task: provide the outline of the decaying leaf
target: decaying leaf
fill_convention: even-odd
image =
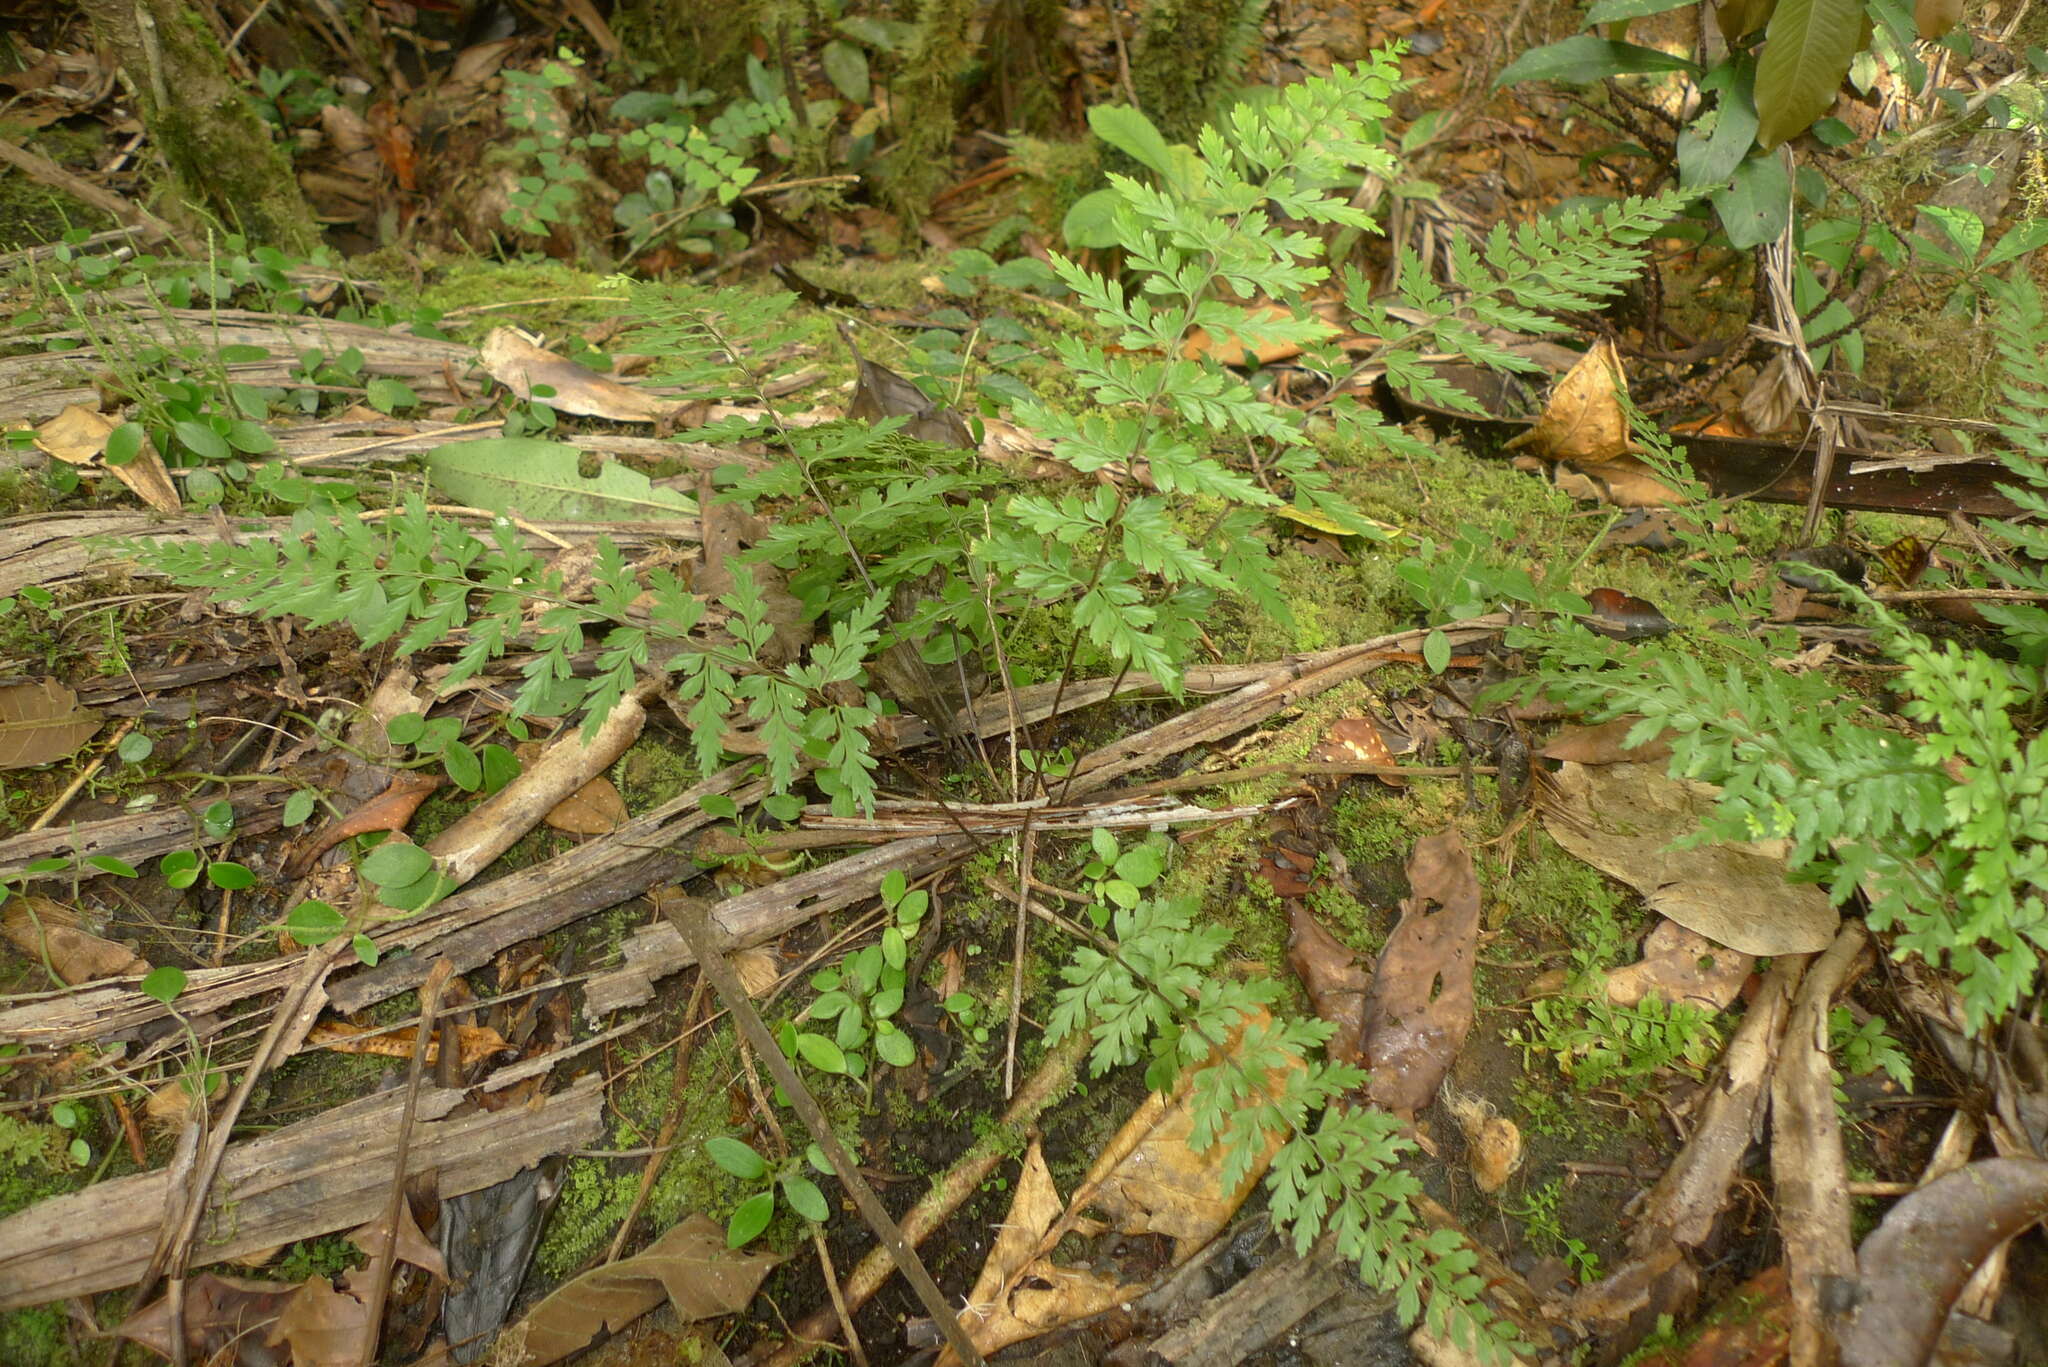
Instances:
[[[643,1252],[582,1274],[553,1292],[501,1335],[493,1360],[505,1367],[545,1367],[583,1348],[601,1331],[615,1332],[667,1300],[680,1320],[689,1321],[734,1313],[745,1307],[778,1259],[768,1255],[727,1249],[725,1231],[702,1214],[693,1214],[666,1232]]]
[[[1372,974],[1359,962],[1357,954],[1335,937],[1306,907],[1297,902],[1289,905],[1288,962],[1303,983],[1315,1015],[1337,1027],[1324,1049],[1331,1062],[1363,1065],[1364,1006]]]
[[[1336,720],[1308,756],[1310,761],[1320,763],[1351,763],[1392,766],[1395,760],[1375,719],[1368,715]],[[1396,776],[1380,775],[1380,781],[1391,787],[1406,787],[1407,780]]]
[[[563,833],[580,836],[598,836],[607,834],[628,822],[631,817],[622,795],[608,778],[600,776],[591,780],[551,809],[544,818],[549,827]]]
[[[1644,940],[1642,960],[1615,970],[1607,976],[1606,996],[1617,1005],[1633,1006],[1652,995],[1669,1004],[1685,1003],[1716,1012],[1733,1003],[1754,966],[1754,956],[1722,946],[1668,918],[1661,921]]]
[[[1406,871],[1413,895],[1403,902],[1401,916],[1378,963],[1366,1004],[1364,1049],[1372,1074],[1368,1089],[1372,1101],[1406,1118],[1415,1115],[1435,1094],[1472,1025],[1474,1006],[1472,977],[1480,918],[1480,890],[1469,855],[1455,826],[1417,842]]]
[[[1648,639],[1669,634],[1678,628],[1655,605],[1644,599],[1612,588],[1597,588],[1587,595],[1593,613],[1586,621],[1593,630],[1620,640]]]
[[[755,947],[738,951],[730,956],[734,970],[749,998],[759,998],[771,991],[780,979],[780,970],[776,955],[771,950]]]
[[[1274,1134],[1235,1187],[1225,1187],[1222,1179],[1228,1146],[1219,1143],[1197,1152],[1188,1142],[1194,1128],[1190,1089],[1184,1084],[1173,1098],[1151,1093],[1109,1143],[1082,1184],[1089,1208],[1103,1211],[1123,1234],[1165,1234],[1177,1240],[1176,1263],[1221,1231],[1259,1182],[1282,1138]],[[1268,1088],[1277,1093],[1285,1084],[1285,1072],[1276,1069]]]
[[[1857,1253],[1862,1291],[1839,1336],[1844,1367],[1915,1367],[1929,1360],[1953,1304],[1973,1269],[2001,1244],[2048,1216],[2048,1161],[2036,1158],[1998,1158],[1978,1161],[1925,1185],[1896,1203]]]
[[[1556,385],[1536,425],[1506,442],[1506,449],[1528,448],[1548,460],[1599,464],[1613,460],[1629,451],[1632,445],[1627,417],[1617,399],[1617,391],[1626,393],[1626,379],[1616,347],[1610,339],[1601,338]]]
[[[857,364],[857,383],[847,411],[848,419],[869,424],[885,418],[904,417],[903,434],[914,438],[966,450],[976,450],[976,444],[965,421],[954,410],[931,399],[913,383],[893,371],[862,356],[850,331],[842,325],[840,331]]]
[[[109,436],[120,422],[84,405],[70,404],[35,430],[35,446],[57,459],[71,465],[89,465],[102,454]]]
[[[43,896],[17,895],[0,907],[0,934],[26,956],[46,966],[63,984],[72,985],[104,978],[148,973],[150,964],[128,948],[82,929],[76,911]]]
[[[195,1081],[188,1075],[180,1075],[153,1088],[144,1107],[144,1114],[151,1123],[167,1130],[177,1130],[190,1118],[195,1102]],[[215,1069],[208,1076],[209,1099],[216,1099],[226,1091],[227,1081],[224,1072]]]
[[[326,1277],[312,1276],[292,1293],[266,1339],[271,1346],[289,1346],[293,1367],[355,1367],[362,1360],[364,1343],[373,1331],[366,1302],[336,1288]]]
[[[338,1021],[325,1021],[317,1025],[307,1034],[307,1046],[325,1048],[339,1052],[410,1060],[414,1052],[416,1027],[379,1031]],[[461,1064],[465,1069],[513,1048],[498,1031],[487,1026],[459,1026]],[[426,1065],[432,1068],[438,1061],[441,1034],[438,1030],[429,1036],[426,1049]]]
[[[281,1367],[285,1358],[266,1342],[268,1330],[295,1289],[287,1283],[223,1276],[204,1271],[189,1279],[184,1289],[184,1331],[187,1360],[236,1367]],[[169,1360],[172,1356],[169,1297],[162,1297],[127,1317],[113,1332],[119,1337],[132,1340]],[[232,1356],[220,1357],[232,1345]]]
[[[1964,8],[1963,0],[1916,0],[1914,15],[1916,30],[1921,40],[1931,42],[1944,36],[1960,21]]]
[[[1036,1139],[1025,1154],[1011,1206],[997,1232],[997,1237],[959,1319],[977,1349],[988,1354],[1108,1308],[1132,1291],[1091,1271],[1062,1268],[1037,1255],[1044,1238],[1064,1207]],[[939,1364],[958,1363],[948,1349],[940,1355]]]
[[[344,817],[302,841],[289,856],[284,869],[288,877],[303,877],[330,848],[345,840],[374,831],[403,832],[426,799],[441,785],[443,776],[421,770],[401,770],[393,773],[385,790]]]
[[[99,714],[78,704],[75,692],[51,678],[33,682],[0,686],[0,769],[37,767],[68,757],[89,739],[102,725]]]
[[[675,521],[696,515],[696,502],[675,490],[654,485],[648,476],[621,463],[571,445],[528,437],[498,437],[448,443],[424,453],[428,477],[435,487],[462,504],[534,518],[608,522],[650,520]]]
[[[1637,890],[1655,911],[1721,945],[1757,956],[1817,952],[1832,942],[1840,917],[1820,887],[1786,882],[1782,843],[1726,842],[1690,848],[1671,848],[1673,842],[1696,833],[1713,807],[1717,790],[1708,784],[1672,780],[1656,765],[1625,763],[1596,767],[1567,763],[1548,781],[1540,807],[1546,830],[1570,853]]]
[[[414,1265],[443,1281],[448,1279],[447,1266],[441,1250],[420,1229],[408,1199],[398,1201],[398,1232],[392,1247],[396,1260]],[[387,1232],[386,1217],[380,1214],[378,1218],[351,1231],[347,1237],[375,1261],[383,1257]]]
[[[1561,729],[1539,753],[1545,758],[1588,765],[1601,765],[1622,762],[1652,763],[1669,757],[1671,750],[1666,738],[1668,731],[1629,749],[1624,742],[1642,718],[1631,715],[1593,726],[1574,726]]]
[[[709,406],[701,401],[666,400],[618,382],[534,345],[512,328],[496,328],[487,336],[478,354],[485,371],[523,400],[532,399],[535,386],[551,387],[554,392],[543,401],[558,412],[597,417],[620,422],[665,423],[669,428],[700,425]]]

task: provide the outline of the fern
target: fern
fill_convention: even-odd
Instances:
[[[723,738],[735,717],[755,724],[772,786],[785,793],[812,767],[837,811],[872,810],[876,763],[866,738],[880,705],[865,689],[864,665],[879,639],[880,600],[860,604],[837,623],[807,661],[774,669],[759,658],[774,629],[755,579],[743,571],[720,601],[732,641],[721,644],[706,629],[706,604],[667,569],[636,570],[608,538],[598,543],[588,600],[569,599],[560,574],[524,548],[510,523],[500,519],[484,541],[413,497],[394,516],[372,523],[358,518],[301,516],[281,541],[132,544],[125,549],[146,566],[266,617],[297,616],[315,628],[345,622],[365,647],[391,642],[401,655],[461,642],[441,683],[444,691],[468,682],[517,647],[528,650],[511,717],[582,715],[587,739],[645,674],[665,672],[688,711],[698,762],[707,772],[725,761]],[[594,635],[597,651],[587,666],[579,664]]]
[[[1198,904],[1186,898],[1127,896],[1110,919],[1115,942],[1107,949],[1081,945],[1070,955],[1047,1031],[1048,1044],[1085,1028],[1093,1037],[1089,1066],[1097,1074],[1151,1057],[1146,1082],[1167,1091],[1182,1068],[1191,1069],[1191,1148],[1224,1146],[1221,1187],[1234,1190],[1262,1154],[1272,1153],[1266,1179],[1270,1215],[1302,1255],[1326,1233],[1369,1285],[1391,1292],[1405,1321],[1424,1319],[1434,1333],[1468,1347],[1486,1364],[1504,1364],[1526,1349],[1511,1326],[1483,1305],[1475,1254],[1455,1232],[1422,1228],[1411,1203],[1422,1185],[1400,1162],[1415,1146],[1395,1116],[1351,1102],[1366,1080],[1363,1070],[1314,1057],[1334,1029],[1326,1022],[1273,1016],[1283,988],[1273,979],[1243,979],[1219,971],[1231,933],[1200,918]],[[1096,832],[1098,852],[1107,833]]]

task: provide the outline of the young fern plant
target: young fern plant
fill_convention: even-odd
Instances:
[[[265,617],[295,616],[314,628],[345,623],[366,648],[386,643],[402,656],[460,642],[442,689],[466,683],[517,647],[526,651],[511,717],[581,715],[588,738],[644,674],[666,672],[688,708],[697,760],[706,772],[725,761],[724,737],[735,719],[755,724],[772,787],[786,793],[813,766],[840,811],[870,810],[876,789],[866,731],[879,713],[862,667],[880,635],[881,601],[862,603],[835,622],[805,660],[770,666],[761,655],[776,630],[755,579],[742,572],[717,604],[726,616],[720,638],[709,633],[710,606],[667,569],[638,570],[609,539],[599,540],[588,597],[569,597],[561,572],[524,547],[509,521],[498,519],[483,540],[413,496],[385,520],[303,513],[278,541],[130,544],[127,553],[184,586],[203,589]],[[597,650],[587,668],[578,665],[594,636]]]
[[[1283,988],[1277,979],[1233,975],[1220,962],[1232,934],[1202,917],[1193,899],[1126,892],[1108,919],[1113,945],[1077,947],[1066,964],[1047,1032],[1049,1045],[1081,1029],[1094,1038],[1088,1064],[1096,1075],[1149,1058],[1146,1085],[1168,1092],[1183,1069],[1192,1071],[1190,1146],[1199,1152],[1223,1144],[1222,1189],[1234,1190],[1262,1155],[1272,1154],[1265,1182],[1271,1218],[1303,1254],[1327,1233],[1368,1285],[1392,1293],[1405,1323],[1424,1319],[1433,1333],[1466,1347],[1491,1367],[1527,1351],[1513,1327],[1483,1304],[1475,1254],[1455,1231],[1424,1229],[1411,1205],[1422,1184],[1401,1162],[1416,1147],[1394,1115],[1353,1101],[1366,1084],[1364,1070],[1319,1057],[1334,1028],[1328,1022],[1276,1015]],[[1113,864],[1115,840],[1098,830],[1095,847]]]

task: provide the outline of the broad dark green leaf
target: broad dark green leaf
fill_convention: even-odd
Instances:
[[[1754,64],[1745,56],[1718,65],[1702,82],[1702,89],[1718,89],[1717,107],[1680,132],[1676,145],[1681,188],[1702,190],[1727,182],[1752,148],[1758,123],[1753,94]]]
[[[1494,83],[1496,89],[1526,81],[1552,81],[1567,84],[1591,84],[1615,75],[1676,71],[1699,72],[1699,68],[1689,60],[1639,45],[1605,39],[1593,34],[1581,34],[1524,53],[1503,70]]]
[[[858,46],[843,40],[835,40],[826,44],[821,55],[821,64],[826,75],[836,90],[849,101],[863,103],[868,100],[871,89],[870,71],[866,55]]]
[[[1746,159],[1736,168],[1731,186],[1710,196],[1732,246],[1744,250],[1775,239],[1784,230],[1791,210],[1791,180],[1778,153],[1763,153]]]
[[[1584,26],[1590,28],[1595,25],[1628,20],[1692,5],[1696,0],[1594,0],[1584,18]]]
[[[1768,150],[1801,133],[1830,108],[1861,40],[1863,17],[1862,0],[1781,0],[1770,20],[1755,82],[1755,100],[1759,116],[1758,142]]]

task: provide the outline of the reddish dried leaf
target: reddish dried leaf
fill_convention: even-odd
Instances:
[[[402,832],[426,799],[444,780],[437,774],[408,770],[395,773],[385,790],[301,845],[288,860],[285,867],[286,876],[295,878],[304,876],[321,856],[341,841],[374,831]]]
[[[72,985],[104,978],[148,973],[150,965],[130,949],[80,928],[75,911],[43,896],[24,895],[9,898],[0,914],[0,936],[31,959],[46,966],[63,984]]]
[[[1698,933],[1667,919],[1662,921],[1645,940],[1641,960],[1610,973],[1606,986],[1607,997],[1618,1005],[1633,1006],[1651,994],[1669,1004],[1686,1003],[1715,1013],[1733,1003],[1754,967],[1754,957],[1717,944]]]
[[[608,834],[631,819],[622,795],[608,778],[600,776],[591,780],[548,812],[544,820],[549,827],[571,835],[594,836]]]
[[[314,1276],[294,1291],[267,1337],[270,1346],[289,1345],[293,1367],[355,1367],[362,1359],[364,1342],[373,1332],[366,1303],[335,1288],[327,1278]]]
[[[1257,875],[1269,884],[1276,895],[1282,898],[1297,898],[1306,896],[1311,889],[1315,860],[1313,856],[1275,842],[1267,847],[1256,870]]]
[[[1413,895],[1402,904],[1402,914],[1379,961],[1366,1004],[1365,1051],[1372,1073],[1368,1093],[1377,1104],[1410,1117],[1430,1102],[1471,1027],[1474,1009],[1472,974],[1480,919],[1480,891],[1470,858],[1455,827],[1418,842],[1406,869]]]
[[[1378,725],[1371,716],[1362,716],[1338,720],[1310,752],[1309,760],[1319,763],[1353,763],[1392,766],[1395,760]],[[1381,780],[1392,787],[1405,787],[1408,780],[1383,774]]]
[[[1540,752],[1544,758],[1595,765],[1623,762],[1651,762],[1668,758],[1672,751],[1665,737],[1671,734],[1668,730],[1632,749],[1623,747],[1628,735],[1642,719],[1636,716],[1627,716],[1594,726],[1572,726],[1561,729]]]
[[[410,1060],[415,1048],[415,1027],[383,1031],[336,1021],[317,1024],[307,1036],[307,1044],[345,1053],[369,1055]],[[488,1027],[458,1026],[462,1067],[467,1068],[514,1048],[497,1030]],[[430,1068],[438,1063],[440,1037],[438,1031],[427,1042],[426,1063]]]
[[[1372,976],[1358,960],[1357,954],[1333,935],[1299,903],[1289,906],[1288,962],[1302,982],[1317,1016],[1337,1027],[1325,1047],[1327,1057],[1333,1062],[1361,1065],[1365,1062],[1362,1041],[1365,1002]]]
[[[443,1281],[448,1279],[447,1267],[440,1249],[425,1237],[414,1217],[409,1200],[400,1200],[398,1236],[393,1248],[396,1259],[420,1268]],[[382,1256],[386,1237],[386,1218],[381,1213],[377,1219],[350,1232],[348,1238],[369,1255],[373,1263]]]
[[[295,1289],[284,1283],[200,1273],[189,1280],[185,1289],[184,1328],[188,1360],[232,1362],[237,1367],[280,1367],[284,1357],[265,1341],[267,1328],[276,1321],[280,1308]],[[117,1336],[134,1340],[167,1359],[172,1357],[168,1298],[161,1298],[130,1315],[114,1331]],[[216,1357],[232,1345],[232,1358]]]
[[[1590,624],[1594,629],[1617,639],[1628,640],[1646,639],[1669,634],[1677,627],[1653,604],[1644,599],[1610,588],[1592,590],[1588,597],[1593,610]]]

